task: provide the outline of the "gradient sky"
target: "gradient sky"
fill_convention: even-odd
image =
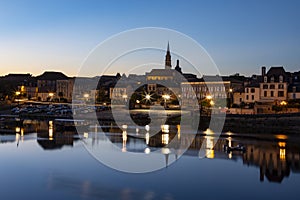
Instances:
[[[69,0],[33,1],[8,0],[0,2],[0,75],[11,73],[31,73],[36,76],[47,70],[54,70],[61,71],[71,76],[76,75],[84,59],[95,46],[112,35],[130,29],[142,27],[161,27],[173,29],[190,36],[205,48],[220,69],[221,74],[232,74],[238,72],[245,75],[258,74],[262,65],[271,66],[283,65],[287,71],[300,71],[300,1],[253,0],[249,1],[229,0],[218,1],[214,0],[177,1],[157,0],[152,1],[140,0],[113,1]],[[123,73],[122,67],[119,72]]]

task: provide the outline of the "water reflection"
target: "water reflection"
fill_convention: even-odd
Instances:
[[[93,148],[102,147],[106,144],[112,142],[117,148],[113,149],[122,152],[133,152],[148,155],[155,155],[160,156],[167,167],[171,159],[176,161],[181,154],[181,148],[170,148],[169,143],[175,139],[179,145],[185,142],[181,136],[182,134],[180,125],[175,126],[166,124],[161,126],[161,131],[157,134],[150,137],[151,127],[145,125],[145,130],[139,129],[123,125],[121,129],[110,123],[100,129],[97,125],[89,125],[85,131],[78,135],[68,124],[69,122],[58,121],[52,120],[48,121],[36,120],[24,120],[23,122],[9,123],[2,127],[0,137],[0,143],[15,142],[17,148],[26,140],[36,140],[40,147],[46,150],[60,149],[66,146],[72,147],[80,137],[84,140],[91,141],[86,145],[91,145]],[[263,181],[266,179],[271,182],[281,182],[292,174],[300,172],[300,138],[293,136],[289,136],[282,134],[272,136],[266,135],[263,139],[261,135],[256,135],[236,134],[228,132],[221,135],[221,138],[215,138],[213,130],[207,130],[196,135],[190,147],[184,156],[195,157],[195,159],[202,158],[201,149],[203,150],[203,155],[209,159],[223,159],[235,161],[241,160],[244,166],[253,166],[259,168],[258,180]],[[36,133],[36,137],[26,137],[32,133]],[[87,125],[82,122],[75,122],[82,124],[83,127]],[[242,143],[244,150],[238,148]],[[229,150],[225,150],[224,146],[229,147]],[[67,126],[61,127],[62,123]],[[103,129],[105,132],[98,132]]]
[[[1,143],[12,142],[16,142],[16,146],[18,147],[26,140],[36,140],[39,145],[44,149],[47,150],[60,149],[64,146],[73,146],[74,141],[79,139],[76,132],[72,131],[60,131],[60,123],[56,123],[52,120],[49,121],[45,120],[18,120],[13,123],[9,121],[1,130],[0,135],[0,139]],[[10,137],[15,134],[15,137]],[[33,133],[36,136],[32,136]]]

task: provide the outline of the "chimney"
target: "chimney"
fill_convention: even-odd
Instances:
[[[266,74],[266,67],[264,66],[262,66],[261,71],[262,76],[263,78]]]

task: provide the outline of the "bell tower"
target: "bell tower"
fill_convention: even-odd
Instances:
[[[171,56],[170,52],[169,41],[168,43],[167,50],[165,58],[165,69],[171,69],[172,68],[171,61]]]

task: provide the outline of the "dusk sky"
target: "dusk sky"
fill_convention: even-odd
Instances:
[[[253,0],[245,1],[234,0],[220,1],[209,0],[203,1],[198,0],[192,1],[166,1],[161,0],[153,1],[129,1],[71,1],[61,0],[53,1],[30,1],[8,0],[0,2],[0,75],[11,73],[31,73],[36,76],[47,70],[54,70],[61,71],[70,76],[76,75],[83,61],[96,46],[110,36],[129,29],[145,27],[159,27],[172,29],[190,36],[205,48],[217,65],[222,75],[237,73],[248,75],[258,74],[262,65],[269,67],[283,65],[287,71],[300,71],[300,1]],[[120,68],[120,72],[124,73],[126,69]],[[160,62],[164,63],[164,53]]]

